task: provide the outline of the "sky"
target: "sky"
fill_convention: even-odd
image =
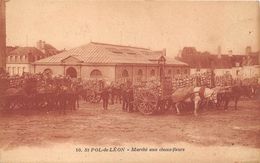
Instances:
[[[153,0],[139,1],[114,1],[74,0],[10,0],[6,5],[7,41],[7,45],[28,46],[35,46],[38,40],[43,40],[51,44],[58,49],[69,49],[89,43],[91,41],[98,42],[143,47],[158,50],[165,48],[168,56],[176,56],[183,47],[191,46],[200,51],[208,51],[215,54],[220,45],[222,53],[226,53],[230,50],[237,54],[241,54],[245,52],[245,46],[251,46],[253,51],[259,50],[260,42],[260,9],[259,2],[208,2],[188,1],[184,2],[172,1],[165,1],[161,2]]]

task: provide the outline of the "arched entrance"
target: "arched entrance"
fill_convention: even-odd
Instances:
[[[123,78],[128,78],[129,76],[129,74],[127,70],[123,70],[122,75]]]
[[[137,74],[136,78],[138,82],[142,81],[143,76],[143,72],[140,68],[137,73]]]
[[[140,68],[138,71],[138,76],[142,76],[141,77],[143,76],[143,72]]]
[[[150,76],[153,77],[155,76],[155,70],[153,68],[150,73]]]
[[[75,68],[71,67],[69,67],[66,71],[66,76],[70,76],[72,78],[77,78],[77,72]]]
[[[46,77],[51,78],[53,74],[53,71],[49,68],[48,68],[43,71],[43,75]],[[23,71],[24,73],[24,70]]]
[[[102,78],[102,74],[100,70],[96,69],[95,68],[92,72],[91,70],[90,77],[91,78]]]

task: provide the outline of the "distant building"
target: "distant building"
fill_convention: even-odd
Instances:
[[[7,64],[6,66],[8,71],[10,75],[21,75],[25,72],[30,72],[31,70],[31,63],[37,60],[44,58],[45,56],[41,51],[34,47],[19,47],[9,52],[7,58]]]
[[[44,55],[45,53],[45,57],[50,57],[48,56],[56,55],[58,53],[63,52],[58,50],[57,49],[50,44],[49,44],[42,40],[38,40],[40,41],[37,41],[36,46],[36,48],[42,52]]]
[[[218,75],[222,75],[226,73],[230,73],[233,77],[239,77],[244,76],[242,77],[248,76],[246,72],[248,72],[249,67],[258,67],[259,63],[260,56],[259,52],[253,52],[251,51],[251,47],[246,47],[245,54],[241,55],[237,54],[233,54],[230,50],[228,54],[222,54],[221,51],[221,47],[218,48],[218,54],[211,54],[208,52],[200,52],[195,49],[197,48],[191,47],[185,47],[182,51],[181,56],[176,58],[177,59],[190,65],[191,69],[191,74],[202,73],[207,71],[214,70],[215,74]],[[252,68],[251,74],[257,75],[257,70],[254,68]]]
[[[6,49],[7,56],[6,59],[7,64],[6,65],[6,69],[10,75],[21,75],[25,72],[32,72],[32,68],[31,63],[32,63],[38,60],[54,55],[60,52],[55,48],[49,44],[44,43],[46,42],[39,41],[36,47],[12,47],[8,46]],[[39,42],[41,42],[42,43],[40,47],[39,45]]]
[[[159,78],[159,70],[158,59],[162,56],[166,59],[165,68],[165,72],[166,76],[172,77],[176,75],[184,74],[188,75],[190,73],[189,68],[187,64],[172,58],[167,58],[165,50],[159,51],[153,51],[149,49],[144,48],[127,46],[107,44],[102,43],[90,42],[92,43],[75,48],[69,50],[56,55],[39,60],[33,63],[34,73],[42,72],[46,72],[51,73],[56,76],[59,75],[66,75],[70,76],[74,78],[91,79],[105,78],[110,81],[121,80],[130,80],[135,82],[144,80],[157,79]]]

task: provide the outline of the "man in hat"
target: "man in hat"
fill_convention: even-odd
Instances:
[[[115,83],[113,82],[111,82],[110,87],[111,92],[110,90],[111,98],[111,104],[114,105],[115,95],[115,91],[116,87],[115,89]]]
[[[128,101],[128,96],[127,87],[125,83],[122,88],[122,102],[123,100],[122,107],[122,111],[127,111],[128,109],[129,104]]]
[[[127,93],[128,95],[128,101],[127,99],[128,103],[128,112],[133,112],[134,95],[133,88],[131,85],[128,89]]]
[[[103,104],[103,109],[106,110],[108,109],[109,93],[109,89],[108,86],[106,86],[102,89],[101,96]]]

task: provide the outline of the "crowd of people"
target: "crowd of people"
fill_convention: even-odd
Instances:
[[[111,105],[118,103],[122,105],[122,111],[131,112],[133,112],[134,96],[134,92],[132,82],[128,81],[122,82],[116,81],[118,82],[111,82],[111,84],[106,87],[103,88],[101,92],[101,96],[103,103],[103,107],[106,111],[108,108],[109,100]]]
[[[21,76],[11,76],[6,73],[0,73],[0,92],[2,96],[7,88],[17,88],[15,89],[24,88],[29,93],[40,91],[44,92],[51,91],[56,91],[57,88],[71,90],[75,92],[79,98],[85,98],[82,93],[86,90],[91,90],[100,96],[103,104],[103,109],[107,110],[109,105],[110,104],[121,103],[123,111],[132,112],[134,111],[134,100],[135,94],[134,87],[132,82],[127,80],[121,80],[113,82],[109,82],[105,80],[86,80],[70,78],[69,76],[59,76],[53,77],[47,76],[42,73],[35,74],[25,73]],[[192,75],[184,77],[172,78],[172,89],[175,90],[178,88],[190,86],[202,86],[202,85],[211,87],[214,86],[220,86],[231,85],[239,82],[243,84],[249,83],[253,83],[257,82],[257,78],[248,79],[242,81],[238,79],[233,79],[231,75],[215,76],[211,72],[207,72],[199,75]],[[145,87],[151,90],[155,90],[154,94],[158,94],[162,93],[159,81],[154,81],[152,82],[142,82],[138,83],[139,87]],[[152,87],[156,87],[155,89]]]
[[[109,104],[119,103],[122,104],[122,110],[130,112],[133,110],[133,89],[131,81],[123,82],[113,82],[109,83],[108,81],[104,80],[97,79],[93,80],[84,80],[72,78],[68,76],[59,76],[53,77],[47,76],[42,73],[32,74],[28,73],[24,73],[24,74],[20,76],[16,75],[17,76],[11,76],[7,73],[0,73],[0,91],[1,95],[5,95],[5,92],[9,89],[23,89],[29,94],[35,93],[39,93],[54,92],[58,90],[66,90],[73,91],[78,97],[76,98],[83,98],[83,94],[91,92],[89,90],[98,94],[102,100],[103,105],[103,109],[107,110]]]

